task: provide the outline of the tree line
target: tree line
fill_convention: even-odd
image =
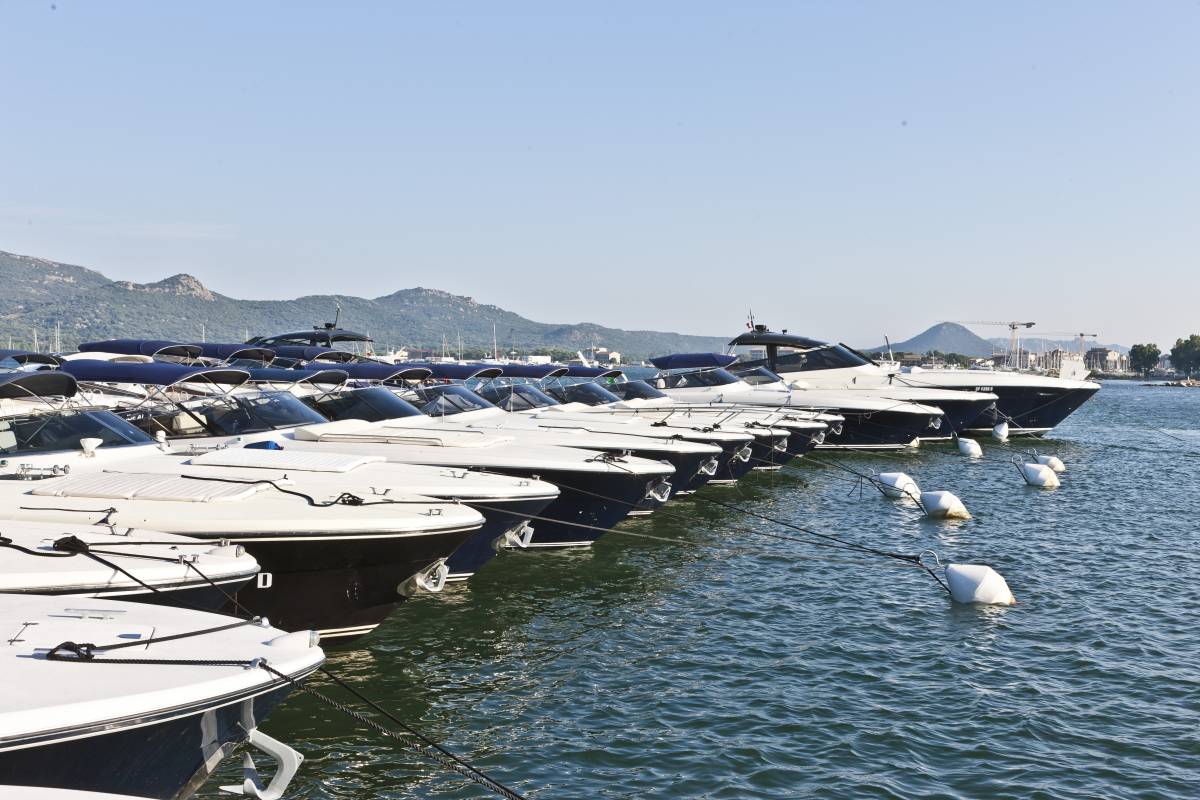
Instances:
[[[1191,377],[1192,373],[1200,370],[1200,334],[1192,334],[1187,339],[1179,338],[1169,352],[1172,367],[1176,372]],[[1135,371],[1146,375],[1157,366],[1162,353],[1158,345],[1152,344],[1136,344],[1130,349],[1129,358],[1131,368]]]

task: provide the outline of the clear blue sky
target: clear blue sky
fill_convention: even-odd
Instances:
[[[114,278],[148,281],[188,271],[222,294],[263,299],[329,292],[375,296],[418,284],[461,293],[543,320],[722,334],[739,331],[749,308],[774,327],[862,344],[907,337],[936,320],[1036,319],[1042,331],[1096,330],[1107,341],[1168,343],[1200,328],[1200,5],[1196,2],[810,3],[193,3],[0,0],[0,248],[94,267]]]

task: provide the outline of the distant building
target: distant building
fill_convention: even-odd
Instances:
[[[1086,353],[1084,358],[1086,366],[1091,370],[1104,373],[1124,373],[1129,371],[1128,357],[1119,351],[1107,348],[1098,347],[1089,349]]]

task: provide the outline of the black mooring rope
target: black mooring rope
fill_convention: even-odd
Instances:
[[[508,800],[525,800],[524,796],[472,765],[423,734],[354,688],[325,668],[321,668],[320,672],[358,700],[404,730],[399,732],[386,727],[360,712],[307,685],[303,684],[276,670],[265,662],[259,662],[258,666],[292,684],[330,707],[343,713],[379,734],[401,741],[406,747],[431,759]]]

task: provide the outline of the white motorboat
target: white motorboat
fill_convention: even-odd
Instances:
[[[241,547],[156,531],[101,525],[36,522],[0,519],[0,593],[59,595],[160,603],[216,612],[260,572],[258,562]]]
[[[108,793],[148,798],[184,798],[192,795],[236,744],[246,742],[271,755],[281,764],[271,787],[282,792],[303,757],[258,729],[259,722],[325,660],[314,633],[303,631],[288,633],[261,621],[245,621],[199,611],[94,598],[0,595],[0,621],[6,633],[7,646],[0,655],[0,785]]]

